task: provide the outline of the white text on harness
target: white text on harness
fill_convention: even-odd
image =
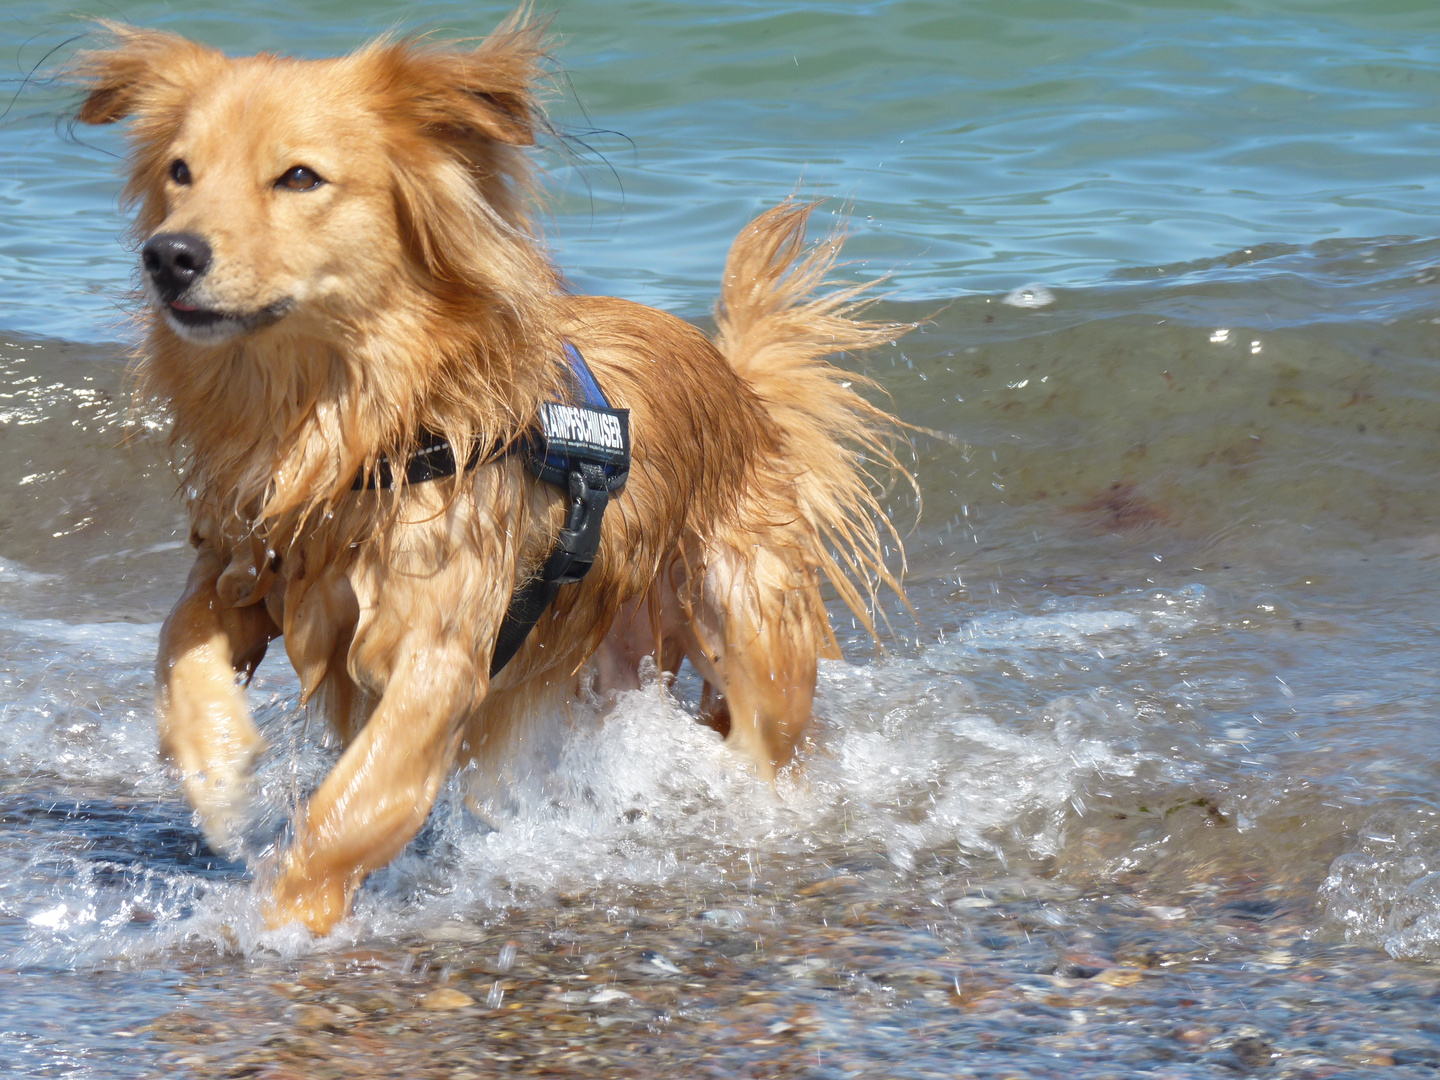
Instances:
[[[546,403],[541,410],[542,425],[547,440],[571,444],[595,446],[622,453],[625,448],[621,424],[615,415],[582,407],[556,403]]]

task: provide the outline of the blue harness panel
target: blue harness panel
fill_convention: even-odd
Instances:
[[[622,488],[628,475],[630,459],[629,411],[612,408],[585,360],[576,347],[567,341],[564,346],[579,398],[566,402],[547,402],[541,405],[538,429],[532,429],[528,436],[529,463],[533,472],[541,479],[558,486],[567,486],[569,474],[586,463],[603,468],[607,490],[614,492]]]
[[[569,400],[542,402],[537,424],[517,440],[490,444],[490,454],[523,452],[529,468],[540,480],[564,489],[570,501],[565,523],[540,575],[521,583],[515,590],[494,647],[490,673],[493,679],[517,652],[562,585],[579,582],[590,569],[598,552],[603,514],[611,495],[625,486],[630,465],[629,409],[613,409],[579,350],[567,340],[564,347],[576,394]],[[412,484],[455,475],[460,470],[453,448],[441,435],[421,430],[416,449],[405,463],[404,482]],[[362,470],[351,486],[355,490],[396,487],[393,464],[382,454],[371,471]],[[479,464],[486,446],[478,441],[465,461],[467,470]]]

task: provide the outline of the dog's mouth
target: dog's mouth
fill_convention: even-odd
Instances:
[[[237,312],[201,306],[189,302],[183,297],[160,303],[159,307],[167,322],[180,336],[192,341],[209,344],[256,331],[280,321],[295,307],[293,300],[286,298],[249,312]]]
[[[177,299],[168,303],[166,314],[175,321],[190,329],[199,329],[212,327],[224,321],[228,316],[221,311],[202,308]]]

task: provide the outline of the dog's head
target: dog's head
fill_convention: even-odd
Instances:
[[[107,24],[113,44],[81,55],[73,68],[88,92],[78,118],[96,125],[130,118],[132,154],[125,198],[136,207],[144,289],[159,318],[156,326],[195,344],[215,345],[280,323],[335,339],[337,329],[359,325],[399,289],[419,290],[443,309],[447,294],[500,292],[524,273],[515,260],[534,259],[525,202],[531,173],[523,148],[533,143],[540,118],[533,93],[543,53],[542,28],[516,17],[476,47],[382,39],[345,58],[301,61],[270,54],[235,59],[174,34]]]

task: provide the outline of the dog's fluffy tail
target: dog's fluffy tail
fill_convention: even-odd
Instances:
[[[874,381],[827,363],[825,357],[891,343],[910,327],[855,318],[874,300],[859,299],[867,285],[843,284],[821,293],[844,239],[844,223],[808,252],[803,252],[808,219],[817,204],[788,200],[752,221],[731,245],[716,311],[717,346],[763,402],[786,447],[780,458],[792,482],[807,541],[806,562],[823,569],[842,599],[873,636],[878,586],[883,582],[905,599],[893,562],[903,574],[904,556],[899,534],[879,505],[871,466],[916,483],[893,451],[903,431],[900,421],[856,392],[858,387],[877,392]]]

